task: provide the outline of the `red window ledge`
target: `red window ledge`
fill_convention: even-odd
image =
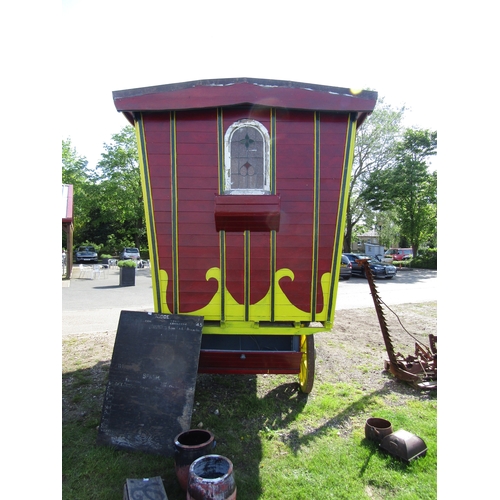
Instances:
[[[217,231],[239,232],[248,230],[264,232],[274,230],[278,231],[280,222],[280,195],[215,195],[215,222]]]

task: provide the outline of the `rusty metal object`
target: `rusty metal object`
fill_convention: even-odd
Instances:
[[[429,347],[417,341],[415,344],[415,354],[404,357],[400,352],[396,353],[394,348],[383,308],[383,302],[379,295],[369,263],[367,259],[360,259],[356,261],[363,266],[366,278],[369,284],[386,349],[389,359],[385,361],[384,368],[389,371],[397,378],[408,383],[414,387],[421,389],[437,389],[437,336],[433,335],[429,335]]]
[[[388,435],[393,433],[393,428],[391,422],[387,420],[379,418],[372,417],[366,420],[365,427],[365,437],[378,443],[379,443]]]
[[[380,448],[390,454],[406,463],[426,455],[427,451],[427,447],[424,441],[419,437],[407,431],[401,429],[385,437],[380,444]]]

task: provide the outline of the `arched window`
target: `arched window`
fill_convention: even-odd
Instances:
[[[262,124],[255,120],[245,119],[234,123],[228,129],[225,135],[225,194],[270,194],[269,150],[269,134],[267,130]]]

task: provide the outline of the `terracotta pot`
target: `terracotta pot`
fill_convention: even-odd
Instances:
[[[208,499],[227,500],[236,500],[237,491],[233,471],[233,463],[228,459],[220,455],[206,455],[195,460],[190,466],[189,473],[187,495],[187,500],[204,500]]]
[[[210,431],[201,429],[191,429],[177,435],[174,442],[175,450],[174,454],[175,462],[175,471],[180,485],[185,492],[187,489],[189,469],[194,460],[198,458],[211,453],[215,447],[216,443],[213,435]]]
[[[384,437],[394,432],[393,431],[392,424],[387,420],[380,418],[370,418],[366,420],[365,429],[365,437],[376,442],[380,443]]]

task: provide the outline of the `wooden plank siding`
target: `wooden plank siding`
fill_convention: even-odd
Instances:
[[[157,250],[158,269],[165,271],[168,278],[165,301],[169,312],[176,314],[190,314],[205,308],[218,292],[218,279],[207,279],[207,272],[214,268],[220,271],[223,302],[217,314],[205,320],[252,321],[284,321],[279,309],[285,305],[278,300],[288,301],[314,321],[325,308],[321,278],[328,273],[338,271],[333,262],[348,116],[322,112],[238,106],[226,109],[183,110],[169,113],[143,114],[144,138],[147,151],[147,173],[151,179],[149,196],[154,210],[154,239]],[[216,231],[214,217],[215,195],[222,193],[224,133],[236,121],[249,118],[257,120],[267,128],[271,137],[271,190],[281,198],[281,215],[279,230],[275,232],[240,232],[220,234]],[[287,270],[278,283],[285,296],[276,294],[274,278],[279,270]],[[265,307],[259,309],[258,318],[251,307],[267,297],[271,297]],[[231,298],[239,307],[228,307]],[[298,318],[286,317],[291,322]]]
[[[202,308],[208,304],[217,291],[218,285],[215,280],[207,280],[206,276],[208,269],[220,266],[219,237],[214,228],[214,196],[218,189],[218,181],[217,116],[216,110],[193,110],[176,112],[177,161],[178,217],[179,314],[192,312]]]
[[[276,162],[277,166],[276,179],[276,188],[281,197],[281,226],[277,236],[276,269],[290,269],[293,273],[293,280],[289,277],[281,278],[280,285],[282,290],[291,303],[301,310],[310,313],[313,234],[314,190],[314,113],[309,111],[276,110]],[[277,312],[283,304],[276,304]]]
[[[221,335],[310,335],[324,327],[308,327],[309,322],[320,321],[329,329],[333,321],[345,223],[345,215],[356,130],[373,111],[378,97],[376,92],[288,81],[244,78],[184,82],[112,92],[115,106],[136,127],[153,282],[155,312],[201,316],[205,319],[204,333]],[[264,177],[265,191],[239,191],[235,182],[233,194],[224,193],[230,179],[225,170],[225,133],[243,129],[239,120],[247,120],[266,140],[264,156],[269,168]],[[228,204],[224,197],[241,198]],[[256,199],[269,196],[266,204]]]

